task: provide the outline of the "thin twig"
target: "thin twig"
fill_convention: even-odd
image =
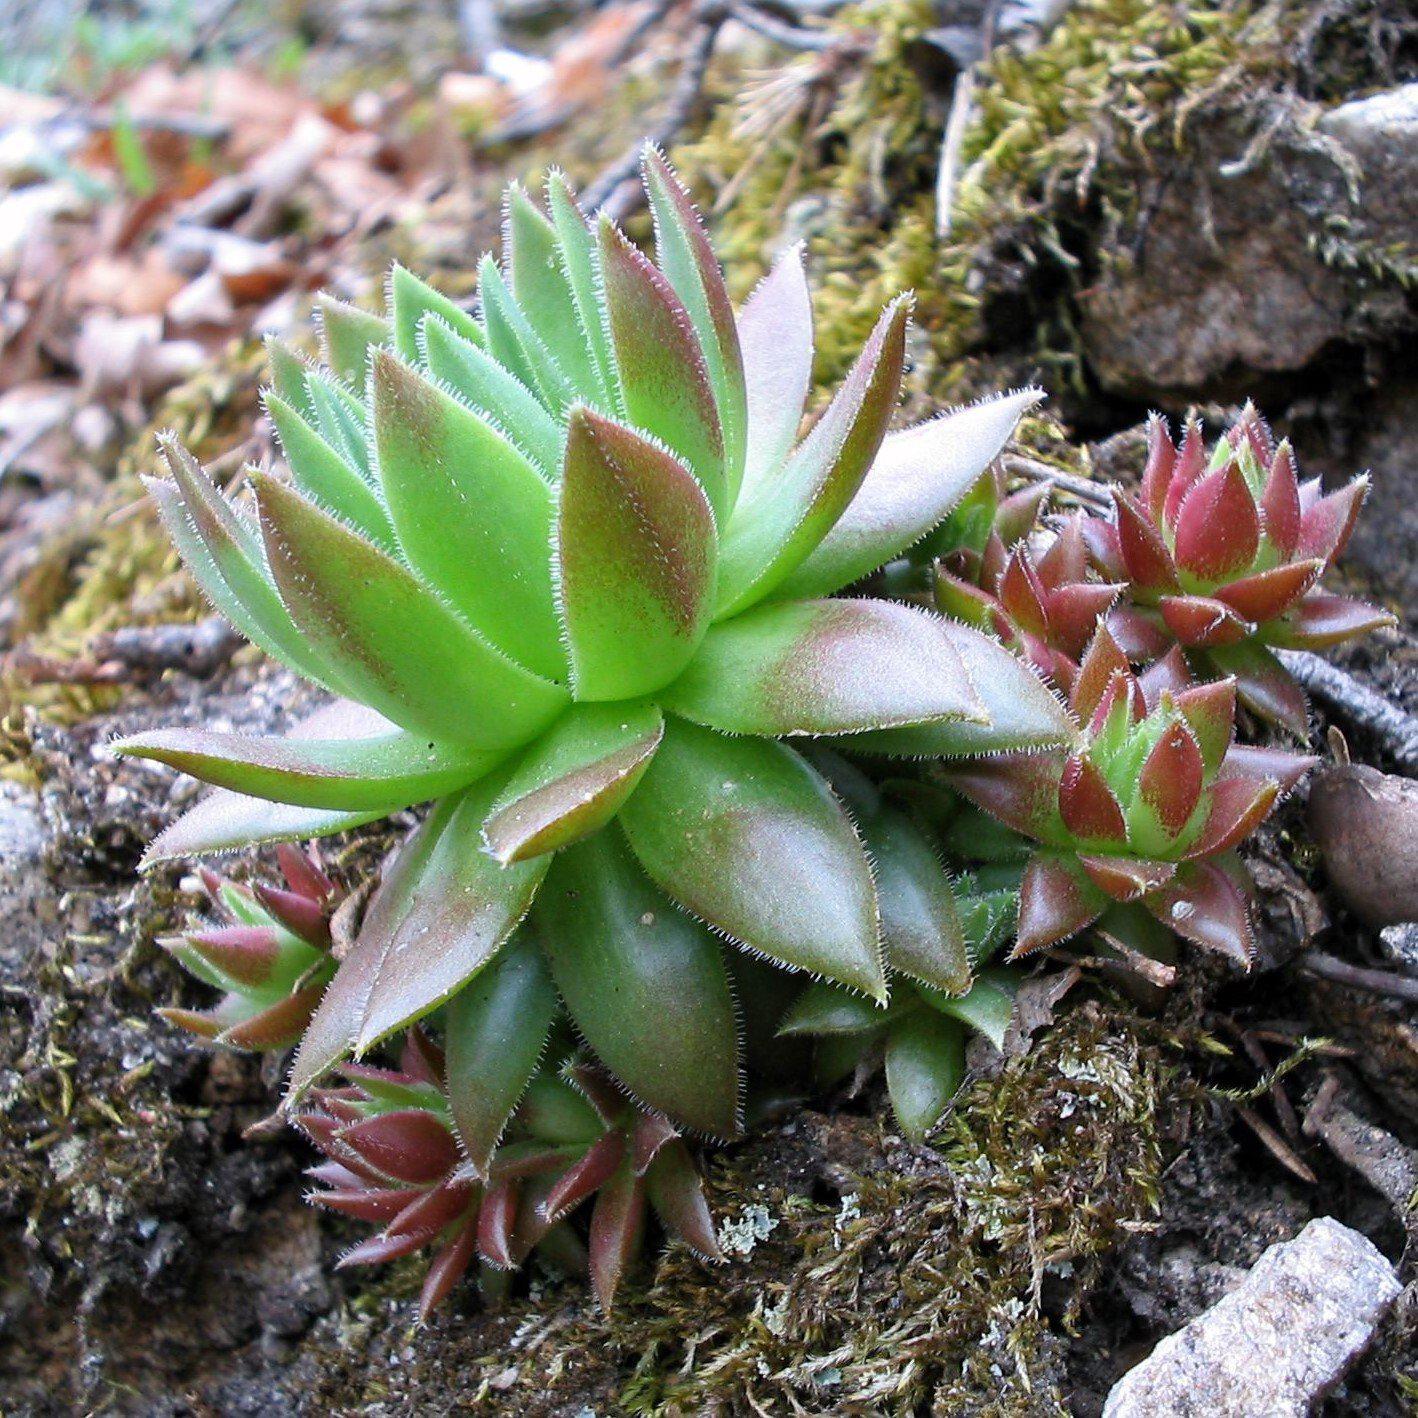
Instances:
[[[481,70],[485,68],[489,56],[503,46],[500,21],[493,0],[458,0],[457,7],[458,28],[463,47],[467,55]]]
[[[943,134],[935,194],[936,210],[936,235],[942,240],[949,236],[963,140],[973,115],[975,91],[979,66],[987,59],[994,46],[999,4],[999,0],[989,0],[981,22],[981,49],[979,59],[960,72],[955,82],[950,109]]]
[[[728,0],[726,7],[728,14],[746,27],[787,48],[810,51],[822,51],[831,49],[843,43],[845,36],[828,31],[806,29],[779,19],[741,0]]]
[[[1049,482],[1068,492],[1076,498],[1100,511],[1111,511],[1112,500],[1104,489],[1088,480],[1071,475],[1053,466],[1019,454],[1006,454],[1003,462],[1006,473],[1038,482]]]
[[[1312,950],[1300,957],[1300,966],[1309,973],[1334,982],[1372,993],[1418,1003],[1418,979],[1406,977],[1392,972],[1355,966],[1325,953]]]
[[[1378,738],[1400,767],[1410,770],[1418,769],[1418,720],[1345,671],[1311,652],[1296,650],[1279,650],[1278,654],[1288,671],[1306,689],[1352,722]]]
[[[682,66],[665,115],[649,139],[660,147],[668,146],[688,122],[701,95],[704,81],[718,35],[722,27],[725,12],[717,6],[703,10],[704,17],[690,36]],[[634,179],[639,167],[644,141],[636,143],[619,159],[604,170],[584,191],[581,201],[588,212],[604,211],[613,221],[620,221],[636,209],[644,195]]]

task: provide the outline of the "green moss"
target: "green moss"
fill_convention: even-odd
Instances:
[[[739,1239],[727,1265],[711,1270],[679,1251],[666,1255],[649,1290],[629,1294],[610,1321],[584,1308],[539,1334],[535,1302],[519,1302],[509,1316],[526,1342],[482,1360],[485,1382],[497,1379],[503,1403],[534,1391],[550,1405],[573,1394],[616,1412],[915,1412],[930,1404],[940,1411],[1062,1412],[1060,1346],[1086,1294],[1093,1261],[1128,1232],[1147,1225],[1155,1210],[1163,1161],[1161,1105],[1172,1069],[1166,1045],[1089,1007],[1074,1011],[1038,1049],[968,1090],[930,1149],[908,1149],[866,1119],[813,1115],[713,1162],[710,1198],[724,1235]],[[1046,1315],[1039,1289],[1049,1276],[1072,1277],[1063,1315]],[[803,1187],[824,1174],[838,1194],[831,1202]]]
[[[838,380],[885,302],[903,288],[917,292],[914,398],[938,406],[1037,373],[1056,392],[1084,385],[1072,300],[1109,262],[1128,261],[1141,177],[1171,156],[1187,154],[1197,120],[1230,112],[1243,125],[1262,126],[1277,100],[1329,93],[1334,66],[1378,65],[1385,32],[1379,0],[1342,0],[1319,11],[1304,0],[1169,0],[1079,0],[1042,44],[1028,53],[1001,46],[981,71],[957,175],[950,236],[937,241],[935,200],[945,103],[918,75],[923,35],[937,22],[930,7],[913,0],[863,0],[836,21],[844,32],[872,37],[866,61],[850,64],[809,55],[721,106],[703,135],[677,149],[674,156],[701,194],[715,194],[716,238],[742,294],[783,243],[806,236],[817,295],[821,383]],[[1410,282],[1411,254],[1347,247],[1331,233],[1332,258]]]

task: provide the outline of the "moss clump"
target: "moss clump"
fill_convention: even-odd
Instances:
[[[1129,1231],[1147,1225],[1155,1210],[1163,1161],[1159,1108],[1171,1071],[1166,1048],[1091,1006],[1073,1011],[1033,1054],[1015,1059],[965,1093],[931,1149],[909,1149],[866,1118],[812,1114],[715,1162],[710,1198],[725,1238],[740,1239],[727,1266],[713,1271],[674,1249],[662,1261],[652,1288],[629,1296],[611,1320],[589,1311],[518,1302],[504,1316],[519,1342],[470,1357],[447,1353],[453,1335],[432,1333],[421,1347],[407,1380],[427,1392],[426,1365],[458,1364],[471,1393],[509,1405],[536,1394],[533,1411],[552,1411],[573,1395],[614,1413],[867,1412],[962,1411],[991,1394],[992,1412],[1062,1412],[1060,1337],[1081,1306],[1092,1261]],[[1048,1306],[1043,1295],[1055,1277],[1071,1277],[1067,1307]]]
[[[716,236],[744,291],[784,242],[807,238],[819,291],[819,378],[835,381],[887,298],[903,287],[918,292],[915,389],[936,404],[970,396],[999,381],[1039,373],[1056,392],[1084,383],[1072,299],[1110,261],[1127,261],[1141,174],[1189,154],[1195,121],[1227,112],[1258,131],[1292,98],[1352,93],[1358,83],[1397,74],[1396,41],[1380,0],[1340,0],[1318,7],[1302,1],[1086,0],[1072,6],[1043,44],[1028,52],[1001,45],[982,69],[959,168],[949,238],[937,241],[935,196],[946,102],[923,78],[920,57],[935,15],[917,0],[864,0],[837,19],[845,35],[871,36],[866,60],[853,64],[808,56],[719,109],[704,135],[676,150],[676,160],[702,191],[718,193]],[[1407,254],[1364,252],[1362,264],[1390,279]],[[1337,65],[1364,70],[1339,86],[1329,82]],[[1008,348],[1004,366],[968,357]]]

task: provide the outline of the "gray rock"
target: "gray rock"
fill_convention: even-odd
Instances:
[[[1391,1265],[1365,1237],[1328,1217],[1312,1220],[1295,1239],[1269,1248],[1238,1287],[1186,1327],[1162,1341],[1149,1356],[1114,1385],[1105,1405],[1104,1418],[1241,1418],[1264,1414],[1268,1418],[1303,1418],[1361,1354],[1402,1289]]]
[[[1300,370],[1364,332],[1387,342],[1412,328],[1412,311],[1396,276],[1378,277],[1373,261],[1384,253],[1401,264],[1418,220],[1418,84],[1322,112],[1313,104],[1269,116],[1259,107],[1243,121],[1222,115],[1198,124],[1191,136],[1193,156],[1138,176],[1137,222],[1117,236],[1115,255],[1081,297],[1082,335],[1091,365],[1107,390],[1178,406],[1198,397],[1240,400],[1264,376]]]
[[[1361,168],[1361,202],[1368,219],[1390,229],[1396,240],[1411,239],[1418,226],[1418,81],[1371,97],[1346,103],[1326,114],[1319,122],[1320,131],[1344,145]]]
[[[1411,921],[1387,927],[1379,932],[1379,943],[1384,953],[1393,964],[1409,975],[1418,976],[1418,922]]]

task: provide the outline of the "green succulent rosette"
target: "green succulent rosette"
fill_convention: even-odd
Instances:
[[[173,444],[151,492],[185,561],[214,604],[257,646],[335,698],[284,738],[173,729],[140,735],[117,748],[170,764],[215,786],[150,849],[149,862],[267,841],[321,837],[423,802],[433,806],[393,859],[300,1045],[290,1081],[293,1102],[334,1066],[454,999],[462,1037],[482,1040],[474,1090],[495,1135],[530,1077],[558,995],[580,1034],[624,1090],[688,1128],[722,1136],[738,1125],[741,1045],[725,950],[742,949],[885,1003],[882,906],[862,837],[835,793],[793,745],[809,735],[890,754],[998,752],[1060,744],[1074,731],[1055,698],[992,638],[922,609],[863,597],[833,597],[936,528],[1004,445],[1033,390],[888,434],[905,364],[909,301],[889,305],[840,388],[800,437],[813,360],[811,301],[798,250],[790,250],[736,313],[698,217],[663,159],[649,150],[643,171],[658,241],[653,264],[604,217],[588,223],[559,176],[548,181],[545,211],[517,188],[509,194],[504,261],[484,260],[474,315],[396,268],[386,317],[323,301],[321,368],[275,346],[268,406],[291,476],[252,470],[253,517]],[[940,945],[937,972],[948,987],[957,963]]]

